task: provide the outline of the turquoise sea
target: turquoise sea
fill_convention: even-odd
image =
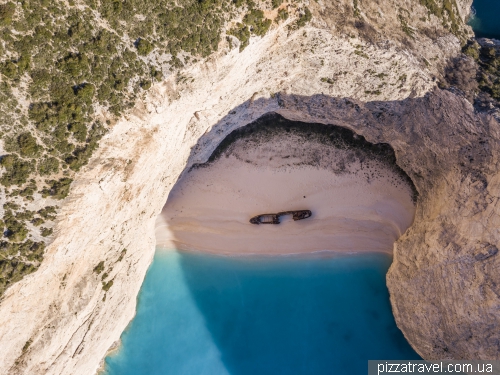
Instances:
[[[469,23],[474,30],[477,37],[483,37],[500,39],[500,0],[473,0],[473,7],[475,11],[475,15],[470,19]]]
[[[159,250],[147,274],[138,299],[138,314],[123,334],[121,348],[106,358],[106,375],[278,375],[367,374],[367,359],[419,359],[396,326],[391,311],[388,292],[385,283],[385,274],[391,262],[390,256],[375,253],[355,255],[278,257],[268,258],[233,258],[173,251]]]

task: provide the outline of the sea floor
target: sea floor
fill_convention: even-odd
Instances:
[[[280,257],[228,257],[197,253],[158,249],[138,297],[137,315],[123,334],[121,348],[107,357],[105,374],[110,375],[249,375],[366,374],[368,359],[419,359],[395,324],[385,283],[385,274],[391,262],[390,256],[382,253],[343,254],[325,253]]]

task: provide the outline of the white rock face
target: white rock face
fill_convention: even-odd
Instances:
[[[469,17],[473,0],[456,0],[457,5],[460,13],[461,18],[465,21],[467,21],[468,16]]]
[[[390,142],[398,154],[410,152],[405,149],[412,137],[425,137],[425,134],[411,135],[412,118],[404,119],[401,115],[386,132],[380,124],[376,130],[372,126],[378,113],[385,117],[377,106],[363,108],[360,102],[329,99],[333,97],[349,97],[355,100],[395,102],[400,113],[413,101],[396,102],[411,96],[420,106],[421,119],[426,117],[423,95],[434,87],[433,77],[439,72],[432,64],[427,68],[411,51],[389,44],[382,48],[366,45],[363,41],[345,37],[335,37],[328,28],[318,25],[307,27],[289,35],[285,28],[274,29],[262,39],[254,40],[241,54],[236,50],[222,52],[205,63],[193,67],[153,88],[128,116],[119,121],[101,143],[100,149],[74,183],[69,197],[58,219],[55,240],[49,247],[40,269],[13,286],[5,293],[0,305],[0,374],[57,374],[86,375],[95,373],[108,349],[115,343],[134,315],[137,295],[154,252],[154,223],[173,185],[186,166],[205,161],[221,140],[234,129],[245,125],[266,113],[275,111],[290,119],[346,126],[366,136],[370,142]],[[447,34],[427,46],[428,56],[438,55],[441,62],[459,50],[458,40]],[[464,113],[465,123],[474,117],[466,102],[449,94],[440,94],[440,102],[444,107],[453,102]],[[92,270],[102,261],[112,285],[106,293],[100,276]],[[398,127],[408,138],[396,137]],[[474,229],[478,234],[486,230],[478,225]],[[332,78],[333,84],[329,83],[321,78]],[[449,125],[448,117],[441,120]],[[430,113],[431,124],[436,122]],[[396,260],[402,259],[397,251]]]

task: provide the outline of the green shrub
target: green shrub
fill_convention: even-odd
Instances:
[[[140,85],[142,89],[147,90],[151,87],[151,81],[149,80],[146,80],[142,81]]]
[[[37,188],[36,181],[32,179],[27,186],[23,189],[19,191],[19,195],[23,197],[32,198],[32,197],[35,192]]]
[[[43,260],[43,256],[44,250],[46,246],[44,242],[34,242],[30,240],[28,240],[23,244],[20,245],[24,247],[24,248],[21,253],[30,261],[36,261],[40,262]]]
[[[104,270],[104,261],[100,261],[97,266],[94,267],[93,272],[99,274]]]
[[[353,13],[354,17],[360,17],[361,15],[361,13],[358,6],[359,4],[358,5],[358,0],[353,0]]]
[[[300,15],[298,20],[296,22],[296,27],[299,28],[303,27],[304,26],[309,22],[310,22],[312,18],[312,14],[308,8],[306,6],[304,9],[304,13]]]
[[[283,2],[283,0],[271,0],[271,2],[273,9],[278,8]]]
[[[45,181],[49,186],[48,188],[44,188],[41,193],[44,198],[50,196],[55,199],[62,199],[66,198],[69,193],[70,188],[70,184],[71,184],[73,180],[69,178],[62,178],[59,180],[53,180]]]
[[[54,157],[46,157],[38,162],[38,171],[40,175],[45,176],[43,175],[48,175],[58,173],[59,169],[59,160]]]
[[[103,16],[107,18],[113,19],[117,14],[121,13],[123,9],[123,5],[121,0],[103,0],[100,2],[101,6],[100,10]]]
[[[420,3],[424,6],[429,10],[429,12],[433,14],[439,18],[441,18],[443,14],[442,8],[433,0],[420,0]]]
[[[491,92],[491,96],[495,99],[499,101],[500,101],[500,80],[498,81],[492,85]]]
[[[51,235],[52,235],[53,231],[53,230],[54,229],[50,228],[41,227],[40,229],[40,233],[43,237],[47,237]]]
[[[5,235],[10,241],[16,243],[21,242],[25,240],[28,234],[28,230],[26,226],[23,222],[17,220],[13,217],[7,217],[5,220],[5,225],[7,229]]]
[[[496,55],[496,51],[495,47],[482,47],[480,52],[482,57],[484,57],[488,59],[495,59]]]
[[[263,36],[268,30],[272,22],[270,19],[264,18],[264,14],[262,10],[251,9],[244,17],[243,20],[244,24],[248,25],[252,33],[259,36]]]
[[[250,36],[250,32],[247,26],[240,23],[237,23],[235,27],[233,29],[229,30],[228,34],[232,35],[239,39],[240,41],[240,46],[239,48],[240,52],[245,49],[247,45],[248,47]]]
[[[44,223],[44,220],[41,218],[35,218],[31,221],[34,226],[39,226]]]
[[[289,17],[289,13],[285,10],[287,9],[279,9],[278,12],[278,19],[283,21],[288,19]]]
[[[119,257],[117,261],[119,262],[122,261],[127,251],[127,249],[123,249],[121,252]]]
[[[325,77],[323,77],[320,79],[322,83],[323,82],[330,84],[330,85],[335,83],[335,80],[331,78]]]
[[[28,210],[24,210],[15,214],[16,219],[21,220],[29,220],[33,219],[34,213],[33,211]]]
[[[78,53],[69,53],[64,59],[58,63],[58,68],[73,78],[77,79],[86,73],[89,69],[89,61],[88,57],[84,54]]]
[[[69,125],[68,124],[68,129],[73,135],[76,140],[80,142],[85,142],[87,135],[87,129],[86,124],[80,122],[76,122]]]
[[[36,141],[36,139],[31,135],[32,134],[27,132],[19,135],[17,139],[19,149],[21,156],[26,157],[34,157],[39,151],[39,146]]]
[[[10,25],[12,21],[12,17],[14,16],[16,7],[14,3],[10,2],[7,2],[7,3],[0,5],[0,26],[5,26]]]
[[[369,59],[369,56],[367,54],[360,50],[355,50],[354,53],[359,56],[364,58]]]
[[[102,289],[106,292],[111,288],[113,284],[113,280],[108,281],[107,283],[103,282],[103,284]]]
[[[17,77],[19,73],[18,66],[12,61],[6,61],[0,65],[0,70],[2,74],[11,79],[13,79]]]
[[[15,154],[12,154],[4,156],[0,160],[0,165],[5,168],[5,170],[0,179],[0,183],[4,186],[8,187],[14,185],[21,185],[25,183],[33,169],[31,164],[18,158]]]
[[[84,165],[86,165],[93,152],[97,146],[97,142],[93,142],[84,147],[80,147],[75,149],[70,156],[69,156],[64,160],[69,166],[72,170],[77,171]]]
[[[23,353],[26,352],[32,343],[32,340],[31,339],[27,341],[23,347],[22,350]]]
[[[7,203],[3,204],[3,208],[6,210],[14,210],[14,211],[19,209],[20,207],[19,205],[13,202],[5,202]]]
[[[476,41],[475,43],[470,43],[465,46],[464,47],[462,50],[463,53],[468,56],[474,59],[474,60],[478,60],[479,58],[479,46]]]
[[[30,59],[29,55],[21,55],[17,62],[18,68],[18,73],[22,75],[25,72],[29,69],[30,65]]]
[[[41,217],[47,220],[54,220],[56,217],[56,207],[54,206],[46,206],[45,208],[41,209],[37,212]]]
[[[421,5],[425,6],[428,9],[429,13],[434,15],[443,21],[443,25],[449,28],[456,36],[459,32],[459,24],[461,21],[456,17],[455,13],[455,9],[458,11],[455,0],[443,0],[442,5],[438,5],[438,3],[434,0],[420,0]]]
[[[136,43],[136,46],[138,54],[144,56],[148,55],[154,48],[153,44],[148,41],[148,40],[140,38]]]
[[[77,96],[77,98],[86,103],[90,105],[94,96],[95,90],[94,86],[88,83],[84,83],[76,87],[75,92]]]
[[[152,67],[150,71],[151,72],[151,76],[157,81],[161,81],[163,78],[163,73],[159,70],[158,70],[154,67]]]
[[[403,30],[403,32],[413,39],[414,39],[414,33],[413,29],[409,26],[405,18],[401,15],[399,15],[399,18],[402,30]]]
[[[32,264],[27,263],[14,259],[12,260],[8,259],[4,259],[0,261],[0,294],[2,294],[8,286],[22,279],[24,276],[33,272],[38,268]]]
[[[68,154],[72,152],[75,148],[75,146],[71,143],[64,139],[59,142],[54,143],[54,145],[55,151],[61,155]]]
[[[71,126],[71,124],[67,126],[64,126],[64,124],[58,124],[53,128],[52,135],[57,141],[63,141],[67,139],[68,135],[67,131],[69,126]]]

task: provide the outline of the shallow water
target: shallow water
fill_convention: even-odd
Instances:
[[[474,30],[477,37],[483,37],[500,39],[500,0],[474,0],[473,7],[475,14],[469,21],[469,25],[471,25]]]
[[[192,253],[158,250],[139,294],[137,315],[122,336],[122,346],[119,351],[107,357],[107,375],[246,375],[367,374],[367,359],[419,359],[418,355],[414,352],[396,326],[390,308],[388,292],[385,285],[385,274],[391,262],[389,255],[373,253],[356,255],[258,258],[234,258]]]

